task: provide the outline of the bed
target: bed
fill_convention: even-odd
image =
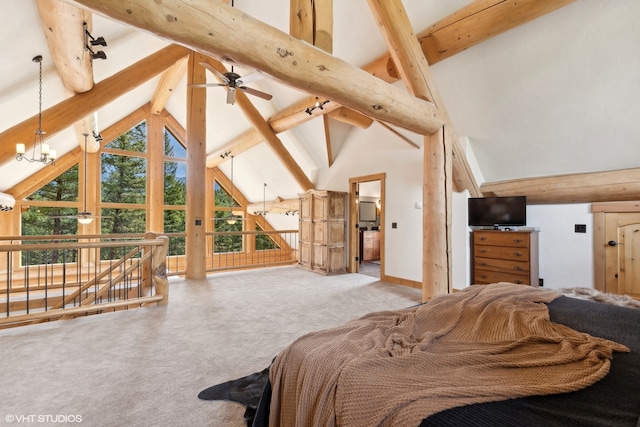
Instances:
[[[552,290],[501,283],[468,287],[462,292],[436,297],[426,304],[402,310],[371,313],[338,327],[305,335],[296,340],[274,359],[252,426],[421,426],[640,426],[640,309],[568,297]]]

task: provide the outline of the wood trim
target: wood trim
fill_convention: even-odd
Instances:
[[[419,281],[415,281],[407,279],[400,278],[393,276],[384,275],[380,274],[380,280],[386,282],[392,283],[417,289],[422,289],[422,283]]]
[[[358,272],[359,268],[358,263],[355,258],[358,256],[359,242],[359,236],[355,227],[358,222],[356,203],[356,190],[359,183],[375,181],[380,181],[380,198],[381,202],[380,215],[380,276],[384,276],[385,264],[385,203],[386,197],[385,193],[386,177],[386,173],[380,173],[363,176],[349,178],[349,216],[347,225],[348,229],[348,258],[346,268],[347,272],[354,273]]]

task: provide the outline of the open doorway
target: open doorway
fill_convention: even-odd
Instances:
[[[349,188],[349,200],[350,206],[349,213],[349,257],[347,269],[352,273],[362,272],[380,278],[384,277],[384,235],[385,231],[384,222],[385,188],[386,173],[351,178]]]

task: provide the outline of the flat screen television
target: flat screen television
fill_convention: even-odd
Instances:
[[[468,226],[492,226],[497,227],[522,226],[526,226],[526,196],[515,196],[511,197],[494,197],[468,198]]]

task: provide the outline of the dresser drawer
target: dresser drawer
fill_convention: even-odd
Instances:
[[[517,247],[528,248],[530,239],[528,233],[506,231],[477,231],[473,233],[474,239],[474,245],[490,245],[494,246]]]
[[[481,270],[485,270],[523,274],[529,274],[529,263],[525,261],[521,261],[475,257],[474,267],[475,271]]]
[[[500,282],[506,282],[526,285],[530,285],[530,276],[527,274],[520,275],[520,274],[508,272],[501,272],[485,270],[475,270],[475,279],[474,284],[488,284]]]
[[[519,248],[496,246],[476,245],[478,246],[474,246],[474,257],[514,260],[529,261],[529,248]]]

